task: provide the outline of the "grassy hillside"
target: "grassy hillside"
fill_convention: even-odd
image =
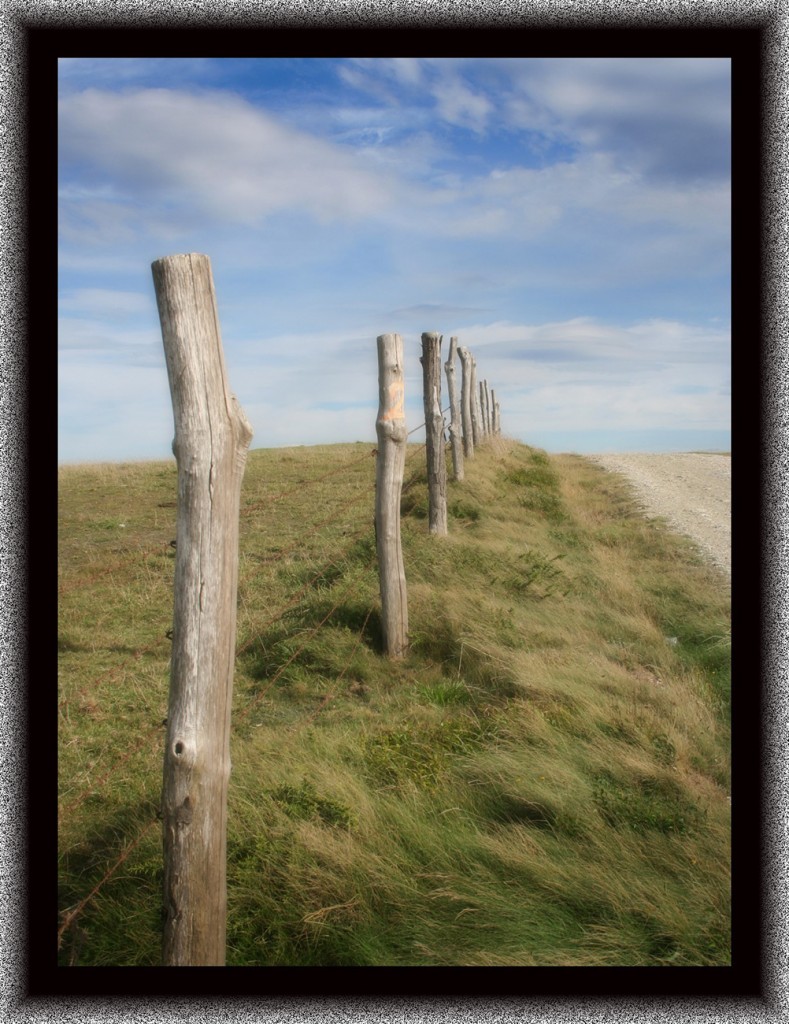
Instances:
[[[503,440],[478,452],[463,484],[449,484],[450,537],[429,537],[423,448],[410,448],[402,508],[412,647],[407,660],[393,664],[381,656],[373,525],[374,456],[364,444],[250,452],[242,497],[238,635],[228,843],[228,965],[717,965],[729,963],[729,590],[688,542],[638,514],[624,482],[576,455],[556,456]],[[60,898],[63,965],[157,965],[160,956],[161,840],[157,818],[168,685],[176,506],[174,463],[62,468],[60,475]]]

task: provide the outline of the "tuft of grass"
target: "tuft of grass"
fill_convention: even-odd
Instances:
[[[289,817],[306,820],[318,820],[323,823],[350,828],[356,819],[351,809],[340,802],[320,796],[317,792],[313,783],[303,778],[298,786],[291,784],[281,784],[270,791],[271,798],[278,803]]]
[[[482,508],[471,501],[461,498],[448,501],[447,511],[449,517],[472,524],[477,522],[482,518],[483,512]]]
[[[525,445],[498,439],[467,461],[465,481],[449,483],[450,536],[436,539],[426,532],[427,488],[421,446],[409,446],[403,502],[402,536],[409,598],[410,651],[399,663],[383,658],[373,522],[375,461],[370,444],[252,451],[241,498],[237,655],[233,700],[227,858],[229,966],[723,965],[730,962],[729,830],[730,648],[728,585],[683,539],[639,513],[619,479],[579,456],[554,456]],[[174,462],[64,468],[60,473],[59,776],[60,827],[59,906],[65,914],[97,889],[64,934],[58,961],[64,966],[158,964],[161,939],[161,840],[156,819],[167,708],[177,483]]]
[[[703,814],[697,806],[683,794],[682,788],[669,777],[653,775],[642,777],[635,776],[623,777],[608,771],[601,771],[594,778],[593,799],[605,821],[615,828],[628,828],[641,833],[651,830],[667,833],[675,832],[683,834],[703,823]]]

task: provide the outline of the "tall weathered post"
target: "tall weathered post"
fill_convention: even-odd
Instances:
[[[491,413],[490,392],[488,381],[484,379],[483,383],[484,391],[484,410],[485,430],[487,435],[491,435],[493,433]]]
[[[498,403],[495,396],[495,392],[492,388],[490,393],[491,405],[491,415],[492,431],[494,435],[499,435],[500,431],[498,411]]]
[[[478,390],[476,372],[476,360],[472,355],[471,360],[471,386],[470,390],[471,408],[471,422],[474,446],[479,446],[482,440]]]
[[[229,732],[236,637],[239,507],[241,484],[252,430],[229,387],[224,360],[211,267],[207,255],[191,254],[166,257],[153,263],[152,268],[174,414],[175,436],[173,447],[178,469],[178,501],[174,588],[173,636],[162,799],[164,869],[164,912],[163,961],[166,966],[223,966],[225,962],[226,922],[226,839],[227,795],[230,772]]]
[[[480,434],[483,439],[487,436],[488,433],[485,409],[485,402],[484,381],[479,381],[479,412]]]
[[[400,658],[405,654],[408,644],[407,594],[400,531],[400,506],[406,451],[407,431],[404,410],[404,382],[403,343],[400,334],[385,334],[377,337],[379,377],[379,407],[376,425],[378,448],[376,471],[376,492],[375,523],[381,599],[384,652],[392,658]]]
[[[440,351],[442,336],[436,332],[426,332],[421,335],[423,354],[421,358],[423,369],[423,386],[426,432],[426,456],[427,460],[429,533],[437,535],[447,535],[446,457],[444,442],[444,424],[441,406],[441,370]]]
[[[458,337],[451,337],[449,355],[444,367],[447,379],[447,383],[450,406],[450,416],[449,435],[451,447],[454,480],[459,481],[464,481],[464,459],[462,443],[461,413],[455,377],[455,358],[457,350]]]
[[[472,378],[471,367],[472,359],[469,349],[461,346],[458,350],[461,361],[462,372],[461,395],[461,406],[463,437],[464,456],[470,459],[474,457],[474,442],[471,411],[473,403],[471,399],[472,389]]]

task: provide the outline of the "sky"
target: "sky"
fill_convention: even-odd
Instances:
[[[254,430],[252,448],[374,441],[378,396],[376,336],[397,331],[404,340],[407,426],[422,423],[421,333],[439,331],[444,361],[452,334],[477,358],[477,374],[497,393],[503,434],[552,452],[730,450],[730,59],[720,58],[266,58],[64,58],[59,61],[58,188],[59,462],[172,459],[173,416],[150,263],[176,253],[203,252],[211,259],[229,382]]]

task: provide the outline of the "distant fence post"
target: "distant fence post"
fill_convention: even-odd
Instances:
[[[447,535],[446,462],[441,404],[441,372],[440,351],[442,336],[436,332],[426,332],[421,335],[423,354],[421,358],[423,369],[423,387],[426,435],[429,521],[429,533],[437,535]]]
[[[482,439],[476,371],[476,361],[472,355],[471,360],[471,379],[470,383],[471,417],[471,422],[474,446],[480,446]]]
[[[447,383],[450,406],[450,420],[449,433],[451,448],[454,480],[459,481],[464,480],[464,471],[460,403],[458,397],[455,375],[455,359],[458,341],[457,337],[451,337],[449,355],[444,367],[447,379]]]
[[[479,381],[479,410],[480,432],[481,438],[485,438],[488,434],[485,404],[485,381]]]
[[[407,594],[400,533],[400,506],[406,451],[407,432],[404,411],[404,380],[403,343],[400,334],[385,334],[377,337],[379,377],[379,408],[376,423],[378,450],[376,469],[376,497],[375,516],[376,538],[382,606],[382,628],[385,653],[394,659],[405,655],[408,644]]]
[[[495,392],[492,388],[490,393],[491,407],[491,415],[492,431],[494,435],[498,435],[500,432],[499,422],[498,403],[495,397]]]
[[[199,254],[169,256],[154,262],[152,268],[174,414],[175,432],[173,447],[178,469],[178,501],[174,591],[173,639],[162,800],[164,866],[164,910],[163,961],[166,966],[223,966],[225,962],[226,923],[226,834],[227,794],[230,771],[229,731],[236,638],[239,506],[241,485],[252,430],[228,386],[209,257]]]
[[[484,427],[484,434],[489,437],[492,433],[490,417],[489,388],[486,378],[482,383],[481,397],[482,401],[482,416]]]
[[[470,459],[474,457],[474,438],[472,422],[472,357],[467,347],[460,347],[458,351],[461,361],[462,371],[461,402],[464,456]]]

